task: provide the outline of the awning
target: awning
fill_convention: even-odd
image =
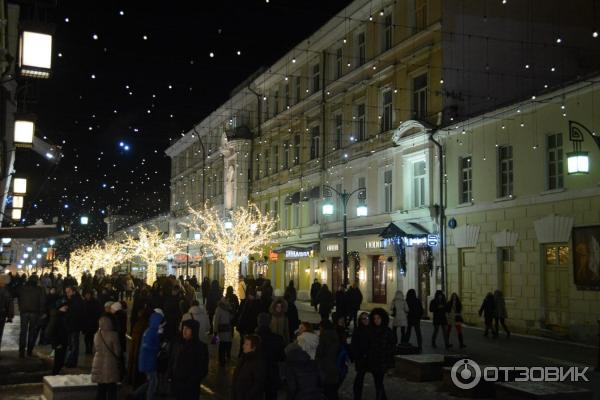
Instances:
[[[320,243],[318,242],[314,242],[316,243],[301,244],[285,246],[281,246],[274,249],[273,248],[273,252],[278,253],[283,253],[289,250],[293,251],[302,252],[319,250]]]
[[[56,225],[39,225],[33,225],[22,227],[10,227],[0,228],[0,237],[4,238],[19,239],[49,239],[51,238],[56,239],[70,236],[68,234],[60,231]]]
[[[356,229],[350,229],[347,231],[348,237],[361,236],[373,235],[377,235],[381,234],[382,230],[386,228],[378,228]],[[321,235],[321,239],[335,238],[339,238],[343,237],[343,233],[341,231],[337,232],[328,232]]]
[[[384,238],[405,237],[421,237],[425,236],[430,233],[423,227],[417,223],[411,222],[392,222],[380,233],[380,237]]]

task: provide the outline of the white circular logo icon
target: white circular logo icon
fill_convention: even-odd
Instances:
[[[463,359],[456,362],[451,369],[451,377],[452,381],[457,387],[465,390],[474,388],[480,382],[482,375],[481,369],[477,363],[470,359]]]

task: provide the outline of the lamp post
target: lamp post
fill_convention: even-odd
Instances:
[[[344,190],[341,192],[332,187],[327,185],[323,185],[323,189],[324,195],[327,199],[323,205],[322,209],[323,215],[333,215],[334,211],[334,206],[331,200],[331,192],[335,193],[340,199],[342,204],[343,218],[343,239],[342,246],[343,268],[343,287],[346,288],[349,282],[348,273],[347,231],[347,208],[350,198],[357,192],[359,203],[357,207],[357,216],[367,216],[368,211],[366,204],[366,188],[361,187],[351,192]]]

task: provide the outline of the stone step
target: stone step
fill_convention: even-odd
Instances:
[[[32,383],[41,383],[44,377],[50,373],[51,373],[51,370],[44,370],[46,371],[25,372],[17,371],[10,373],[0,375],[0,386],[11,385],[16,385]]]

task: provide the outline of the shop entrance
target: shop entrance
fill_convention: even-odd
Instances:
[[[284,260],[284,286],[287,287],[292,279],[293,279],[295,288],[299,290],[299,277],[298,273],[299,265],[299,260]]]
[[[544,273],[544,288],[545,314],[545,323],[550,327],[566,326],[568,322],[569,296],[569,285],[571,281],[571,277],[569,273],[569,261],[570,253],[569,245],[546,245],[544,249],[545,258]]]
[[[428,263],[428,251],[422,247],[417,248],[418,272],[418,296],[421,301],[424,310],[428,310],[428,297],[430,294],[430,281],[431,283],[430,274],[430,267]]]
[[[343,263],[341,257],[332,257],[332,268],[331,283],[332,287],[330,289],[334,294],[343,283]]]
[[[372,259],[372,300],[374,303],[387,304],[387,292],[386,273],[387,265],[386,260],[384,256],[374,256]]]

